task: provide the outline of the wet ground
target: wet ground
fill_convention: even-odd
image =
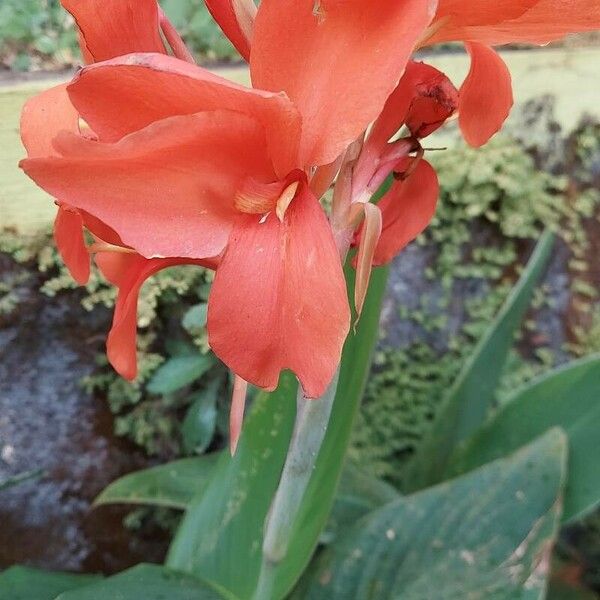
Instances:
[[[166,548],[165,536],[152,535],[152,540],[127,531],[122,524],[124,510],[114,508],[90,509],[90,502],[107,484],[125,473],[144,467],[147,459],[130,445],[112,436],[112,418],[104,400],[88,396],[78,383],[93,367],[95,354],[100,350],[109,321],[109,312],[86,313],[73,296],[50,299],[37,291],[39,283],[34,275],[15,290],[21,299],[17,311],[3,321],[0,317],[0,480],[23,471],[40,468],[45,472],[41,478],[0,492],[0,569],[16,563],[87,572],[115,572],[141,561],[161,561]],[[18,275],[18,269],[6,256],[0,255],[0,280]]]

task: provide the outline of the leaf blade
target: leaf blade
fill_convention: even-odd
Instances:
[[[443,400],[432,427],[410,465],[407,491],[414,491],[441,481],[448,457],[454,448],[471,434],[483,423],[494,400],[494,393],[499,382],[508,353],[513,344],[515,332],[522,320],[529,306],[536,286],[543,274],[554,245],[554,235],[547,230],[541,237],[519,281],[511,292],[489,330],[476,346],[475,350]]]

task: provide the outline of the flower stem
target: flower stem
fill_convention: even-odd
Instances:
[[[255,600],[272,600],[273,594],[274,570],[287,554],[292,533],[322,444],[326,433],[336,392],[339,373],[339,369],[324,396],[318,399],[307,399],[299,386],[297,398],[297,411],[293,433],[279,484],[265,523],[263,547],[263,561],[258,583],[254,597]]]

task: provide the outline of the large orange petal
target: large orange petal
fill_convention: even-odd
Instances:
[[[383,229],[375,253],[373,265],[381,265],[389,263],[405,246],[416,238],[429,224],[435,213],[439,192],[439,183],[435,171],[428,162],[421,160],[412,174],[405,180],[396,181],[384,197],[379,203],[383,216]],[[407,159],[405,165],[409,164]]]
[[[377,116],[401,76],[415,44],[432,17],[428,0],[319,0],[262,0],[255,25],[251,57],[252,82],[258,88],[286,92],[302,113],[304,128],[301,149],[301,166],[326,164],[335,160],[341,153]]]
[[[233,110],[251,115],[262,123],[265,129],[270,152],[279,176],[284,177],[296,166],[301,117],[286,95],[248,89],[217,76],[204,69],[168,56],[147,54],[128,56],[84,68],[69,87],[69,93],[74,105],[91,128],[105,141],[116,141],[125,135],[166,117],[220,109]]]
[[[20,126],[21,138],[29,157],[39,157],[55,155],[55,151],[52,145],[52,141],[60,131],[68,131],[76,133],[79,131],[79,114],[73,106],[67,93],[67,84],[62,84],[49,89],[35,96],[27,101],[22,110]]]
[[[157,0],[61,0],[62,6],[73,15],[79,29],[81,45],[85,55],[97,62],[133,52],[165,52],[159,29],[159,13]]]
[[[250,49],[252,22],[256,11],[253,0],[239,1],[241,0],[205,0],[208,9],[225,34],[245,60],[249,60],[250,54]]]
[[[506,65],[502,59],[492,48],[476,43],[467,43],[466,47],[471,57],[471,68],[460,90],[459,119],[460,128],[466,141],[472,146],[477,147],[481,146],[500,130],[509,114],[514,102],[513,97],[511,75]]]
[[[257,122],[244,115],[226,110],[170,118],[160,121],[113,144],[102,143],[67,134],[58,137],[55,144],[62,157],[24,160],[20,165],[32,179],[48,192],[74,207],[87,211],[114,229],[124,243],[149,258],[157,256],[201,258],[218,255],[225,247],[235,214],[234,197],[239,184],[250,174],[258,180],[271,181],[274,177],[272,167],[264,152],[264,132]]]
[[[259,387],[271,390],[277,386],[281,370],[290,369],[296,373],[308,398],[321,396],[330,382],[339,363],[341,350],[349,328],[350,315],[343,272],[328,221],[322,209],[306,186],[291,203],[282,223],[273,212],[262,223],[256,215],[241,216],[237,222],[222,261],[218,269],[209,299],[208,322],[209,341],[214,352],[239,376]]]
[[[454,40],[474,41],[489,45],[498,45],[516,42],[524,42],[542,44],[559,39],[570,33],[600,29],[600,4],[586,0],[521,0],[517,3],[513,0],[479,0],[475,3],[471,0],[440,0],[436,20],[442,26],[428,42],[430,44]]]

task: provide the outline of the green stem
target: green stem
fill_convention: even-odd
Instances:
[[[300,387],[298,391],[296,420],[280,481],[265,524],[263,547],[263,561],[258,583],[254,597],[255,600],[273,600],[274,571],[287,554],[292,532],[297,519],[304,496],[312,475],[318,455],[326,433],[336,392],[339,374],[339,369],[326,392],[320,399],[306,399]]]

